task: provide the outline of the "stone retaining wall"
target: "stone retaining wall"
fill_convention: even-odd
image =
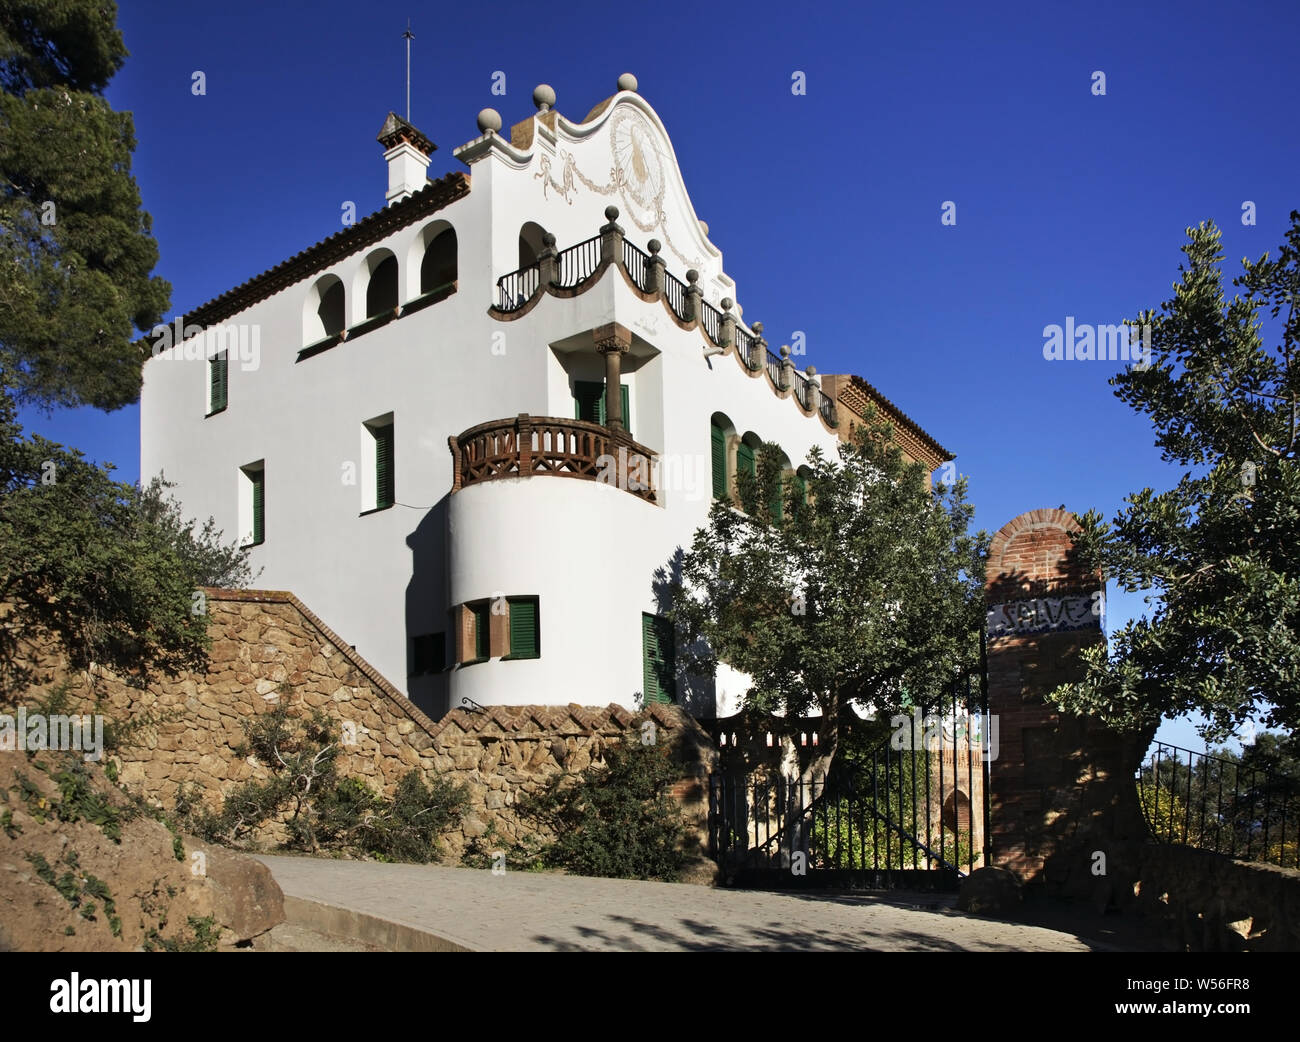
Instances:
[[[1211,852],[1183,846],[1148,844],[1140,852],[1140,880],[1135,889],[1139,910],[1161,921],[1168,936],[1183,949],[1194,951],[1300,951],[1300,870],[1242,861]]]
[[[340,774],[361,777],[388,796],[413,766],[467,785],[471,808],[460,829],[447,837],[449,856],[458,856],[470,840],[486,833],[491,823],[506,843],[518,839],[522,829],[512,810],[516,800],[559,770],[580,772],[601,761],[604,747],[651,719],[659,741],[669,743],[682,766],[682,779],[673,790],[694,826],[693,856],[707,843],[707,776],[715,756],[708,737],[689,715],[674,706],[655,705],[639,715],[620,707],[499,706],[481,710],[458,709],[436,723],[397,690],[291,593],[278,591],[206,590],[212,644],[207,672],[153,680],[147,689],[133,688],[113,676],[98,678],[111,716],[120,720],[146,713],[153,719],[117,757],[121,782],[157,805],[173,808],[179,786],[196,782],[212,807],[239,782],[266,776],[266,768],[234,753],[245,737],[241,722],[285,699],[298,706],[325,711],[341,734],[348,724],[339,762]],[[58,660],[46,651],[32,656],[39,685],[25,698],[28,704],[63,678]]]

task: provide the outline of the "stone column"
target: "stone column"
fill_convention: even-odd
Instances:
[[[606,425],[611,431],[620,434],[624,431],[624,420],[621,403],[621,357],[630,349],[631,333],[627,328],[617,323],[611,323],[594,330],[593,334],[597,350],[605,357],[605,377]]]
[[[1003,527],[991,541],[986,571],[988,706],[998,740],[996,753],[990,755],[989,812],[992,864],[1015,872],[1023,881],[1059,894],[1091,898],[1100,905],[1131,900],[1138,869],[1139,845],[1147,836],[1132,779],[1152,734],[1117,733],[1091,719],[1059,713],[1046,698],[1056,686],[1082,678],[1081,649],[1105,640],[1102,629],[1103,577],[1084,568],[1075,557],[1070,533],[1079,527],[1074,515],[1063,509],[1039,509],[1022,514]]]

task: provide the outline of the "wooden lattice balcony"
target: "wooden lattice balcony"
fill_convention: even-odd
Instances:
[[[501,478],[515,478],[542,475],[576,478],[613,484],[649,502],[655,502],[653,453],[626,435],[595,423],[579,420],[521,414],[516,417],[485,422],[448,439],[453,458],[453,493],[474,484]]]

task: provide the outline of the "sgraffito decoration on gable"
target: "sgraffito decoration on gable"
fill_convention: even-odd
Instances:
[[[546,155],[540,157],[540,169],[532,176],[542,182],[544,197],[552,189],[571,206],[579,185],[597,194],[608,196],[617,193],[624,203],[623,212],[643,233],[659,232],[667,246],[686,267],[703,268],[703,258],[687,256],[677,246],[668,230],[663,204],[666,186],[665,161],[668,157],[659,144],[655,130],[639,112],[624,108],[615,113],[610,122],[609,138],[612,156],[612,163],[607,184],[598,184],[583,174],[571,152],[561,149],[558,153],[560,172],[557,180],[551,158]]]

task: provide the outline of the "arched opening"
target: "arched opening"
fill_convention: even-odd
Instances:
[[[366,319],[374,318],[395,311],[398,305],[398,265],[395,256],[389,251],[384,250],[371,255],[366,262],[370,275],[366,290]]]
[[[546,231],[536,222],[528,221],[521,227],[518,238],[518,252],[519,268],[526,268],[536,263],[543,246],[542,237]]]
[[[959,834],[968,833],[971,827],[971,802],[966,793],[960,790],[954,790],[944,801],[942,813],[942,823],[944,827]]]
[[[785,511],[785,490],[792,476],[792,469],[789,459],[785,454],[781,453],[778,460],[778,477],[768,503],[768,511],[770,519],[774,524],[783,520]]]
[[[325,275],[314,284],[304,305],[303,346],[307,346],[335,336],[341,335],[346,327],[345,291],[342,281],[335,275]]]
[[[429,236],[420,264],[420,296],[449,287],[458,279],[457,240],[455,231],[450,227],[443,227],[440,232],[434,228],[427,229],[425,234]]]
[[[791,482],[796,504],[809,504],[809,493],[812,471],[808,466],[804,465],[798,468],[791,477]]]

